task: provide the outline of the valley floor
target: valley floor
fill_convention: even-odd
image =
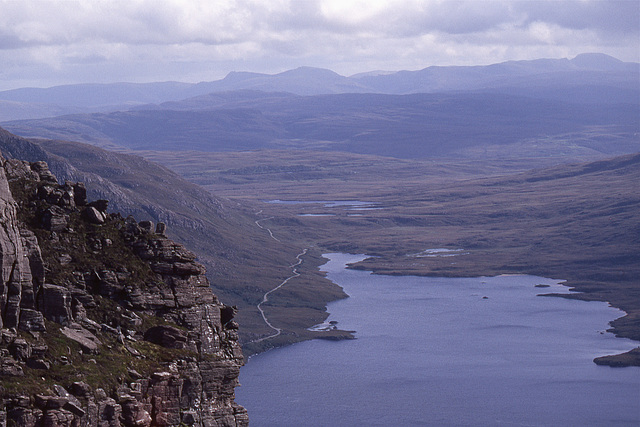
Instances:
[[[317,266],[322,264],[321,253],[328,251],[369,254],[375,256],[352,267],[392,275],[470,276],[509,274],[530,274],[564,279],[577,291],[571,298],[607,301],[628,314],[612,323],[613,331],[620,336],[640,340],[640,266],[637,262],[637,250],[640,245],[640,195],[636,186],[640,179],[640,155],[629,155],[586,163],[531,169],[532,165],[548,166],[548,161],[536,163],[530,159],[502,162],[425,161],[421,162],[339,153],[295,151],[262,151],[237,153],[146,153],[147,158],[162,163],[215,194],[233,199],[253,207],[258,224],[280,241],[300,248],[311,247],[299,270],[302,274],[269,296],[269,301],[263,307],[271,322],[282,330],[282,334],[257,346],[245,345],[247,353],[321,335],[306,328],[323,320],[316,310],[327,302],[326,295],[313,292],[330,285],[318,273]],[[255,306],[236,298],[246,332],[245,343],[271,332],[259,332],[261,320]],[[613,364],[639,364],[638,357],[628,356],[599,362]],[[448,254],[431,250],[439,248],[455,251]],[[330,338],[349,337],[344,333]],[[197,168],[191,160],[198,157]]]

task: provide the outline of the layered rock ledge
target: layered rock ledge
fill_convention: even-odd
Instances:
[[[221,303],[212,292],[204,268],[190,251],[166,237],[166,226],[106,212],[109,202],[100,200],[88,203],[83,183],[59,184],[44,162],[31,163],[0,158],[0,260],[2,279],[0,286],[0,371],[2,402],[0,425],[41,426],[248,426],[247,412],[233,400],[243,359],[233,316],[236,310]]]

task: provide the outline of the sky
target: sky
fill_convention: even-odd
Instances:
[[[581,53],[592,52],[605,53],[624,61],[640,62],[640,0],[524,1],[358,0],[234,0],[0,0],[0,90],[22,87],[48,87],[61,84],[86,83],[172,81],[196,82],[218,80],[231,71],[247,71],[273,74],[302,66],[327,68],[346,76],[373,70],[418,70],[434,65],[483,65],[511,60],[546,58],[572,58]]]

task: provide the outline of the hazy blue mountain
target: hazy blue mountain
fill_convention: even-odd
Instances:
[[[33,102],[35,103],[4,100],[0,100],[0,120],[34,119],[38,118],[58,116],[66,114],[72,114],[86,112],[86,111],[79,107],[65,107],[54,104]]]
[[[49,88],[24,88],[5,91],[0,92],[0,99],[11,101],[38,103],[57,104],[63,106],[90,107],[104,107],[116,105],[162,102],[170,98],[181,99],[193,85],[188,83],[168,82],[160,83],[146,83],[142,84],[132,83],[90,84],[81,84],[57,86]]]
[[[0,92],[0,120],[9,120],[23,118],[39,118],[81,112],[100,112],[125,110],[137,105],[164,102],[170,100],[177,100],[200,94],[198,91],[192,92],[193,84],[173,82],[139,84],[133,83],[87,84],[66,85],[47,88],[22,88]]]
[[[558,99],[567,99],[573,90],[596,87],[596,91],[612,90],[616,95],[638,102],[639,96],[640,64],[623,62],[609,56],[600,54],[582,54],[571,60],[565,59],[543,59],[527,61],[512,61],[485,66],[470,66],[430,67],[417,71],[402,71],[390,74],[366,75],[356,78],[364,85],[378,93],[389,93],[398,94],[461,91],[488,91]],[[598,96],[594,102],[610,99],[612,96]],[[563,88],[565,93],[558,93],[557,88]]]
[[[572,59],[544,59],[529,61],[513,61],[486,66],[468,67],[429,67],[419,71],[375,72],[345,77],[328,70],[304,67],[273,75],[243,72],[230,74],[222,80],[192,84],[170,82],[149,84],[76,85],[0,92],[0,119],[8,130],[26,136],[82,141],[106,148],[219,151],[295,148],[321,150],[333,150],[407,158],[425,158],[442,156],[491,157],[589,156],[594,153],[623,154],[638,151],[640,104],[640,64],[623,62],[603,54],[584,54]],[[32,120],[6,121],[17,116]],[[119,106],[128,108],[123,111],[109,112]],[[67,114],[46,119],[40,116]],[[83,112],[94,114],[77,114],[80,107]]]
[[[310,67],[302,67],[273,75],[249,73],[231,73],[222,80],[208,83],[201,83],[197,86],[205,93],[211,92],[230,91],[245,89],[272,92],[288,92],[300,95],[331,94],[340,93],[356,93],[371,92],[371,88],[361,84],[358,80],[342,76],[330,70]]]
[[[637,64],[630,63],[626,63],[608,55],[599,53],[585,53],[578,55],[573,59],[569,61],[575,67],[585,70],[619,71],[624,70],[637,71]]]
[[[328,93],[366,92],[371,90],[362,87],[358,82],[328,70],[308,67],[303,67],[273,75],[243,72],[232,72],[222,80],[193,84],[189,83],[167,82],[137,84],[131,83],[91,84],[64,85],[47,88],[23,88],[5,91],[0,91],[0,120],[11,120],[23,118],[40,118],[75,113],[81,110],[85,112],[104,112],[126,110],[141,105],[174,101],[204,94],[237,90],[258,90],[272,92],[288,92],[304,95]],[[3,102],[20,103],[3,105]]]
[[[512,61],[485,66],[434,66],[415,71],[379,72],[362,73],[349,77],[342,76],[330,70],[307,67],[303,67],[272,75],[246,72],[233,72],[220,80],[195,84],[172,82],[138,84],[130,83],[65,85],[48,88],[24,88],[0,92],[0,101],[16,102],[16,109],[0,104],[0,120],[11,120],[21,118],[38,118],[77,113],[79,107],[85,112],[105,112],[123,110],[146,104],[156,104],[214,93],[246,90],[268,92],[286,92],[299,95],[312,95],[354,93],[406,94],[469,91],[497,92],[501,93],[562,100],[578,97],[581,101],[598,103],[639,102],[640,64],[623,62],[604,54],[582,54],[573,59],[544,59],[524,61]]]

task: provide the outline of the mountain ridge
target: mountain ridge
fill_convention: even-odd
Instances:
[[[302,67],[271,75],[251,72],[232,72],[220,80],[196,83],[175,82],[84,84],[56,86],[49,88],[24,88],[0,91],[0,121],[27,117],[36,118],[72,113],[79,107],[88,112],[100,112],[124,110],[137,105],[173,101],[215,92],[249,89],[270,92],[289,92],[301,95],[312,95],[338,93],[377,93],[400,94],[468,90],[496,90],[509,93],[509,86],[524,76],[532,83],[544,76],[565,85],[578,86],[587,76],[595,76],[592,81],[618,81],[612,87],[632,89],[637,87],[640,64],[623,62],[603,54],[582,54],[572,59],[546,59],[522,61],[511,61],[483,66],[433,66],[414,71],[401,71],[378,73],[360,73],[353,76],[342,76],[330,70],[310,67]],[[12,112],[10,102],[22,103],[20,115]],[[33,103],[32,112],[27,108]]]

